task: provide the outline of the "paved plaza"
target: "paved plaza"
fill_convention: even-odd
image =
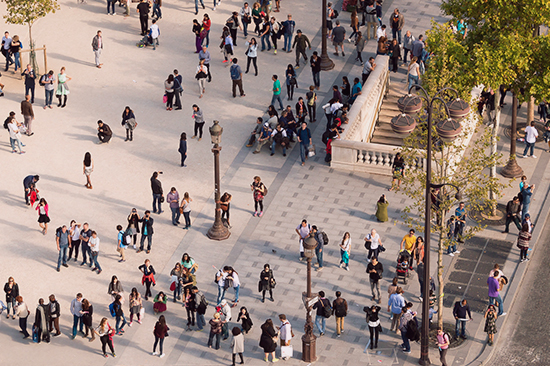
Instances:
[[[22,339],[17,321],[0,317],[0,365],[14,364],[29,365],[39,360],[62,365],[218,365],[231,363],[230,340],[223,341],[220,351],[207,348],[208,332],[186,331],[186,315],[181,303],[168,302],[165,315],[171,333],[164,343],[166,358],[151,357],[155,320],[151,301],[144,302],[146,314],[143,323],[126,328],[125,336],[113,338],[117,359],[103,359],[99,339],[92,343],[80,337],[70,340],[72,321],[68,305],[79,291],[94,305],[94,326],[105,316],[113,327],[115,321],[109,314],[107,288],[112,275],[118,275],[127,296],[133,287],[144,293],[138,268],[148,257],[157,272],[153,296],[160,290],[169,292],[170,271],[186,251],[198,262],[197,283],[211,304],[215,304],[217,287],[212,282],[216,268],[231,264],[241,278],[240,300],[229,329],[236,325],[237,310],[243,305],[249,309],[255,327],[245,338],[245,364],[263,365],[263,350],[259,347],[260,325],[269,317],[278,325],[277,314],[285,313],[293,326],[294,358],[284,364],[303,364],[300,360],[305,311],[300,294],[306,289],[306,264],[299,261],[299,244],[295,229],[304,218],[328,234],[330,241],[324,253],[325,270],[313,273],[313,291],[325,291],[332,302],[336,290],[349,302],[344,335],[336,339],[334,317],[327,320],[327,335],[317,339],[318,365],[417,364],[420,346],[414,343],[408,356],[397,350],[402,339],[388,331],[387,288],[393,278],[399,242],[408,230],[401,222],[401,211],[407,199],[399,193],[386,191],[391,179],[384,175],[351,173],[331,169],[324,161],[321,139],[325,124],[321,107],[332,97],[331,85],[341,85],[342,76],[360,77],[362,68],[355,60],[355,46],[346,43],[346,58],[331,55],[336,69],[322,73],[317,105],[318,122],[310,126],[318,153],[301,167],[298,146],[284,157],[279,150],[271,157],[267,146],[255,156],[245,144],[258,116],[264,115],[271,98],[272,74],[277,73],[282,80],[286,65],[295,63],[295,53],[258,52],[259,75],[245,74],[243,80],[246,97],[232,99],[230,75],[218,47],[222,26],[232,11],[239,10],[244,1],[224,0],[213,12],[211,2],[194,17],[194,1],[165,1],[162,10],[160,47],[139,49],[139,20],[134,8],[127,19],[116,5],[117,16],[107,16],[104,1],[88,0],[86,4],[63,0],[59,11],[39,21],[32,29],[37,45],[47,44],[48,68],[57,73],[63,65],[72,79],[67,108],[41,109],[44,101],[43,88],[36,86],[34,136],[23,138],[26,155],[12,154],[5,129],[0,140],[0,250],[0,280],[13,276],[31,310],[28,329],[32,326],[37,300],[55,294],[61,305],[61,335],[45,345]],[[497,258],[507,275],[517,272],[518,250],[512,244],[516,234],[501,234],[502,227],[489,227],[461,248],[460,256],[444,258],[445,276],[448,280],[445,315],[451,320],[451,305],[463,295],[483,302],[486,266]],[[172,186],[193,198],[190,231],[171,225],[169,208],[155,216],[152,253],[127,251],[127,261],[119,264],[116,250],[117,224],[126,225],[126,217],[135,206],[140,214],[151,209],[150,177],[155,170],[164,172],[159,177],[166,195]],[[73,261],[58,274],[55,229],[72,221],[88,222],[101,239],[99,261],[104,271],[99,275]],[[388,250],[379,259],[383,265],[381,355],[367,355],[368,331],[362,307],[372,303],[363,238],[374,227]],[[231,192],[231,238],[221,242],[210,241],[205,235],[213,223],[213,159],[208,128],[215,118],[224,129],[221,146],[221,191]],[[207,84],[205,96],[200,99],[195,74],[197,59],[191,20],[207,12],[213,20],[210,42],[212,82]],[[312,42],[312,51],[321,49],[320,1],[281,1],[281,13],[271,13],[281,21],[291,12],[297,25]],[[416,36],[430,27],[430,19],[441,20],[438,1],[384,1],[384,21],[397,6],[405,16],[405,27]],[[541,227],[546,219],[537,215],[544,208],[549,179],[547,167],[550,157],[537,147],[537,158],[518,161],[537,188],[531,209]],[[449,352],[448,365],[469,364],[485,351],[485,336],[480,325],[482,314],[475,312],[466,344]],[[41,235],[35,210],[24,205],[22,181],[28,174],[39,174],[38,190],[49,203],[51,222],[46,236]],[[174,68],[179,70],[185,87],[182,110],[167,112],[162,102],[163,82]],[[24,87],[12,68],[0,78],[7,96],[0,98],[1,111],[7,116],[10,109],[19,114]],[[179,167],[178,143],[181,131],[193,135],[192,104],[198,104],[204,112],[206,122],[203,140],[188,139],[187,168]],[[262,303],[256,286],[264,263],[270,263],[278,283],[274,293],[275,301]],[[254,204],[249,185],[257,174],[268,188],[263,218],[253,217]],[[138,124],[133,142],[124,142],[125,132],[119,121],[126,105],[134,110]],[[352,234],[350,272],[340,269],[338,244],[345,232]],[[301,65],[294,101],[284,102],[293,106],[312,83],[310,67]],[[415,273],[404,288],[406,300],[414,302],[414,310],[421,312],[418,279]],[[91,41],[97,30],[103,31],[102,69],[95,69]],[[374,216],[377,199],[385,193],[390,201],[388,222],[379,224]],[[87,151],[94,158],[93,189],[87,191],[81,163]],[[115,131],[110,144],[97,145],[96,122],[101,119]],[[240,31],[235,56],[245,68],[244,40]],[[18,34],[27,47],[27,28],[5,25],[12,35]],[[374,41],[367,42],[362,59],[376,55]],[[505,204],[518,191],[516,181],[500,202]],[[391,82],[402,84],[407,70],[402,66]],[[498,149],[507,156],[509,140],[503,136]],[[340,20],[349,33],[349,13],[341,11]],[[503,252],[485,250],[495,242],[504,243]],[[503,109],[503,126],[509,125],[510,106]],[[431,353],[432,362],[439,364],[435,349]],[[205,317],[209,321],[214,311],[210,306]],[[39,54],[40,75],[45,71]],[[433,264],[438,253],[431,251]],[[225,298],[233,300],[233,290]]]

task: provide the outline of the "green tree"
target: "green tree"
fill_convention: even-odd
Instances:
[[[57,4],[57,0],[6,0],[7,14],[3,16],[8,24],[28,25],[29,31],[30,59],[34,69],[38,74],[38,66],[36,60],[36,56],[34,51],[35,43],[32,37],[32,27],[37,20],[46,16],[47,14],[52,13],[59,9],[59,5]]]

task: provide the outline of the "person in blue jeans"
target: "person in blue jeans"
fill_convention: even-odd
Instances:
[[[283,50],[289,53],[291,52],[291,46],[292,38],[295,27],[295,23],[292,19],[292,15],[288,13],[287,20],[282,23],[282,24],[284,28],[284,45]]]
[[[284,109],[281,97],[281,85],[279,80],[278,79],[278,75],[272,75],[273,85],[272,89],[273,93],[272,98],[270,105],[274,106],[275,108],[275,104],[278,100],[279,106],[281,111],[284,110]]]
[[[521,192],[522,198],[522,223],[525,219],[525,217],[529,212],[529,208],[532,195],[535,188],[534,184],[530,185],[527,183],[525,183],[523,188]]]
[[[152,236],[154,232],[153,228],[154,220],[150,215],[150,211],[146,210],[144,216],[138,221],[142,223],[142,228],[141,233],[142,235],[140,241],[140,247],[138,253],[144,250],[144,244],[146,238],[148,243],[146,253],[149,254],[152,244]]]
[[[322,234],[318,230],[317,226],[313,224],[311,228],[313,237],[317,240],[317,245],[315,249],[316,259],[317,257],[318,266],[317,271],[322,271],[323,269],[323,250],[324,240]]]
[[[122,297],[120,294],[117,294],[113,305],[115,314],[116,324],[115,328],[117,336],[118,335],[122,335],[124,332],[124,327],[127,323],[124,314],[121,301]],[[122,320],[122,325],[121,323]]]
[[[270,51],[271,49],[270,35],[271,31],[271,24],[267,16],[263,20],[261,34],[261,44],[262,46],[261,51],[265,51],[266,47],[266,42],[267,44],[267,51]]]
[[[202,331],[206,323],[204,315],[206,311],[207,307],[207,303],[204,295],[195,285],[191,289],[195,296],[196,321],[197,326],[199,331]]]
[[[158,20],[159,19],[162,18],[162,13],[161,8],[162,4],[162,0],[155,0],[153,6],[153,16],[156,16]],[[203,7],[204,9],[204,4]]]
[[[503,311],[503,304],[502,299],[499,293],[499,289],[500,285],[499,280],[501,274],[499,270],[495,270],[492,277],[490,275],[487,281],[488,286],[488,290],[489,304],[494,305],[498,304],[498,316],[507,315]]]
[[[61,230],[56,233],[56,238],[57,248],[59,252],[58,260],[57,265],[57,272],[61,271],[60,270],[60,266],[68,267],[67,262],[67,251],[71,244],[71,238],[67,229],[66,225],[63,225]]]
[[[403,341],[402,348],[404,353],[410,353],[411,351],[410,346],[410,342],[407,333],[407,326],[410,320],[414,319],[416,315],[416,312],[411,311],[413,304],[409,301],[402,309],[400,320],[399,329],[401,332],[401,336]]]
[[[271,137],[272,141],[271,150],[271,155],[272,157],[275,153],[275,148],[277,144],[280,144],[282,148],[283,152],[283,156],[286,156],[286,149],[288,145],[288,141],[287,134],[286,130],[282,129],[282,128],[281,124],[278,124],[275,130],[272,132]]]
[[[300,152],[302,164],[304,167],[306,158],[307,158],[308,148],[312,143],[311,137],[311,133],[308,127],[306,122],[302,122],[301,127],[301,128],[298,132],[297,136],[298,140],[300,143]]]
[[[463,232],[465,225],[467,217],[467,214],[465,208],[465,203],[460,201],[459,206],[455,211],[455,215],[456,221],[455,231],[454,235],[456,240],[461,243],[463,243]]]
[[[326,324],[325,309],[329,309],[331,312],[331,306],[329,300],[325,298],[325,294],[324,291],[319,291],[319,300],[314,304],[313,309],[316,309],[316,313],[315,324],[321,336],[325,335],[326,329]]]
[[[466,299],[461,300],[463,301],[458,301],[454,304],[453,313],[454,318],[455,316],[456,323],[455,330],[457,339],[459,336],[466,340],[465,328],[466,330],[467,315],[471,321],[472,320],[471,313],[469,306]]]
[[[115,13],[115,1],[113,0],[107,0],[107,14],[110,15],[112,13],[113,16]]]
[[[161,206],[161,199],[163,195],[163,191],[161,182],[157,179],[159,174],[162,174],[162,172],[157,172],[155,171],[150,179],[153,196],[153,213],[157,213],[160,214],[163,212]],[[158,211],[157,208],[157,204],[158,206]]]
[[[76,338],[77,330],[77,326],[79,326],[79,331],[83,334],[82,311],[82,303],[83,295],[80,293],[78,293],[75,299],[73,299],[70,305],[70,311],[73,316],[72,339]]]
[[[205,7],[203,1],[204,0],[195,0],[195,15],[199,14],[198,13],[198,2],[200,1],[202,8],[205,9]]]

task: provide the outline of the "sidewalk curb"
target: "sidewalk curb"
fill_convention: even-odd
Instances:
[[[514,270],[509,287],[503,300],[505,309],[510,309],[514,304],[519,287],[522,283],[526,272],[528,269],[529,262],[526,266],[520,267],[520,262],[518,262]],[[536,224],[533,231],[532,249],[532,256],[538,247],[540,237],[543,230],[543,225],[550,215],[550,201],[547,196],[550,192],[550,186],[545,193],[543,204],[535,222]],[[470,366],[477,366],[488,365],[488,363],[492,358],[497,348],[501,333],[497,333],[495,336],[495,345],[489,348],[486,344],[483,350],[473,361],[468,364]],[[498,319],[497,323],[500,330],[505,326],[506,322],[509,317],[505,316]],[[483,321],[477,330],[482,327]]]

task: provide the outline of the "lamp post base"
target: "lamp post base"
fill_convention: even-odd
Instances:
[[[220,221],[219,223],[216,221],[206,234],[209,239],[221,241],[222,240],[228,239],[231,234],[227,227],[225,227]]]
[[[424,358],[420,358],[418,363],[423,366],[427,366],[431,365],[431,363],[428,357]]]
[[[520,177],[524,174],[523,170],[517,163],[517,161],[515,157],[514,158],[510,158],[506,166],[505,165],[501,171],[501,175],[508,178],[513,178]]]
[[[320,66],[322,71],[327,71],[332,70],[335,66],[333,61],[329,58],[328,54],[324,53],[321,56],[321,62]]]
[[[304,334],[302,337],[302,361],[305,362],[312,362],[316,361],[317,357],[316,356],[316,337],[314,334],[310,333],[311,334]]]

